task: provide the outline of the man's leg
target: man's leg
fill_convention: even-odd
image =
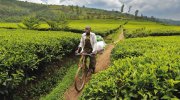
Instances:
[[[88,69],[87,66],[88,66],[87,63],[88,56],[85,56],[85,69],[86,73]]]
[[[96,60],[96,56],[94,55],[90,57],[90,63],[89,68],[93,70],[93,74],[95,72]]]

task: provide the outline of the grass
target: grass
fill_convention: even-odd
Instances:
[[[64,98],[64,94],[67,89],[72,85],[74,81],[74,77],[77,69],[78,67],[75,65],[74,65],[70,67],[67,72],[63,79],[60,81],[59,82],[59,83],[48,95],[44,96],[41,97],[40,100],[63,100]]]
[[[119,40],[119,36],[121,32],[122,34],[122,29],[117,30],[115,33],[108,35],[105,39],[105,41],[108,43],[113,43]]]
[[[26,99],[37,100],[39,99],[41,95],[45,95],[52,91],[59,83],[59,81],[63,79],[66,74],[69,70],[71,66],[76,64],[77,63],[77,59],[75,58],[74,57],[69,59],[68,57],[66,58],[62,59],[64,60],[57,63],[61,63],[59,64],[50,64],[44,65],[45,69],[46,70],[42,71],[41,75],[37,75],[39,76],[34,80],[28,84],[26,85],[21,85],[19,89],[18,87],[16,90],[16,94],[14,95],[16,99],[17,100]],[[69,61],[65,62],[64,61],[68,60]],[[63,65],[62,63],[63,62]]]

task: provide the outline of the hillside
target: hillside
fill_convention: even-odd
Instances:
[[[168,19],[158,19],[159,21],[167,24],[178,25],[180,25],[180,21]]]
[[[133,18],[133,15],[125,14],[115,11],[108,11],[99,9],[82,7],[75,6],[51,5],[37,4],[35,3],[25,2],[14,0],[0,0],[0,21],[3,22],[20,22],[24,17],[31,16],[43,17],[52,19],[55,18],[51,16],[66,16],[67,19],[103,19],[120,18]]]

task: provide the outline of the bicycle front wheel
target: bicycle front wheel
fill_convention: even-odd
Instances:
[[[83,67],[79,67],[76,73],[75,78],[75,88],[79,93],[84,87],[86,78],[85,69]]]

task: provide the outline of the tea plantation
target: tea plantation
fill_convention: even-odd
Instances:
[[[83,92],[81,99],[83,100],[92,99],[90,100],[98,99],[100,100],[105,99],[112,100],[112,99],[116,100],[127,99],[174,99],[176,100],[180,98],[180,41],[180,36],[173,36],[171,37],[152,37],[142,38],[128,39],[121,43],[117,44],[112,53],[112,64],[109,69],[93,76],[91,80],[86,87]]]
[[[27,82],[33,78],[33,71],[37,69],[43,69],[44,65],[50,62],[52,62],[56,60],[61,60],[64,55],[71,53],[78,44],[79,43],[80,35],[78,34],[67,32],[61,32],[63,31],[55,32],[31,31],[32,30],[13,30],[1,29],[0,38],[0,86],[1,90],[0,91],[2,94],[6,93],[12,89],[17,88],[15,87],[20,85],[19,84],[23,82]]]

